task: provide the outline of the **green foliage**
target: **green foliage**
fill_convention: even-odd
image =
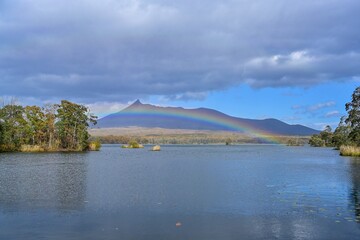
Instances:
[[[131,148],[139,148],[139,143],[137,141],[133,140],[131,140],[130,142],[129,140],[128,146]]]
[[[317,134],[313,135],[312,136],[309,141],[309,144],[314,147],[324,147],[326,146],[325,141],[319,136],[321,135],[315,135]]]
[[[346,102],[345,108],[348,113],[348,115],[345,121],[345,123],[346,123],[350,124],[351,130],[349,134],[349,138],[355,145],[360,146],[360,87],[357,87],[353,93],[352,96],[352,101],[347,103]]]
[[[227,138],[225,142],[226,145],[231,145],[232,143],[232,139],[228,138]]]
[[[319,135],[313,135],[309,142],[311,146],[321,147],[322,146],[328,146],[334,147],[341,150],[341,155],[357,156],[359,151],[360,141],[360,87],[357,87],[353,93],[351,102],[346,103],[345,108],[348,114],[347,116],[342,117],[338,126],[332,134],[331,126],[327,126]]]
[[[345,121],[346,123],[350,123],[350,124],[352,128],[356,128],[360,127],[360,87],[357,87],[353,93],[352,96],[352,101],[347,103],[346,102],[345,108],[348,113],[348,116]]]
[[[3,127],[4,123],[4,120],[0,118],[0,146],[1,146],[3,141],[4,135],[4,125]]]
[[[89,123],[96,124],[96,116],[91,115],[85,106],[80,105],[63,100],[60,105],[47,105],[43,108],[36,106],[28,106],[24,107],[13,103],[4,106],[0,108],[0,152],[9,151],[36,151],[40,150],[49,151],[65,150],[76,151],[82,151],[88,148],[88,143],[89,135],[87,131]]]
[[[342,145],[351,145],[351,142],[349,136],[351,129],[350,125],[345,123],[344,121],[344,117],[342,117],[338,126],[335,130],[332,137],[332,142],[335,148],[339,150]]]
[[[325,129],[319,134],[313,134],[309,141],[309,144],[314,147],[330,147],[334,146],[333,143],[333,135],[331,127],[329,125],[325,127]]]
[[[288,140],[287,145],[288,146],[303,146],[304,144],[303,140],[302,142],[301,139],[297,138],[292,138]]]
[[[333,132],[332,134],[332,129],[328,124],[323,131],[319,134],[321,139],[324,141],[324,145],[327,147],[331,147],[333,146],[332,142]]]
[[[25,109],[21,106],[12,104],[4,106],[0,110],[0,119],[2,119],[2,129],[1,140],[0,151],[12,151],[12,150],[20,147],[26,140],[26,121],[23,115]]]
[[[87,131],[87,127],[89,126],[89,122],[96,124],[96,117],[90,114],[88,110],[85,106],[76,104],[65,100],[62,100],[60,105],[57,105],[57,120],[56,125],[58,132],[61,148],[68,149],[78,151],[84,151],[88,146],[88,140],[90,136]]]
[[[130,140],[127,145],[123,145],[122,148],[135,148],[135,149],[139,148],[143,148],[144,146],[140,144],[135,140]]]
[[[26,106],[24,109],[25,118],[27,123],[25,126],[26,138],[27,136],[26,142],[28,142],[32,144],[30,145],[40,145],[45,141],[46,131],[46,121],[45,114],[40,107],[36,106]]]

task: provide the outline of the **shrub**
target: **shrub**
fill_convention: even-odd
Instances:
[[[139,146],[139,143],[134,140],[131,140],[131,142],[130,140],[128,144],[129,148],[139,148],[140,144]]]
[[[232,143],[232,139],[228,138],[225,140],[225,145],[231,145]]]
[[[128,144],[127,145],[123,145],[122,148],[143,148],[144,146],[140,144],[136,141],[134,140],[130,140]]]
[[[96,141],[91,141],[89,144],[88,149],[91,151],[99,151],[101,147],[101,144],[99,140],[94,140]]]
[[[13,144],[0,144],[0,152],[11,152],[18,151],[18,147],[16,147],[16,145],[12,143]]]
[[[310,138],[309,143],[310,145],[314,147],[325,147],[326,145],[325,141],[322,139],[321,138],[319,135],[314,135]]]
[[[289,139],[287,143],[287,146],[303,146],[304,144],[301,140],[300,142],[298,138],[294,138],[296,139]]]

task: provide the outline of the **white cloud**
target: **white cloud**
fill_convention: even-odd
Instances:
[[[322,110],[336,105],[336,102],[334,101],[328,101],[326,102],[322,102],[311,105],[293,105],[291,108],[297,112],[295,113],[308,114],[316,114],[320,111],[322,111]]]
[[[129,103],[127,104],[115,102],[97,102],[90,104],[86,104],[86,105],[90,110],[93,113],[99,117],[103,117],[110,114],[120,111],[129,105]]]
[[[308,112],[314,112],[324,108],[327,108],[335,105],[336,103],[333,101],[327,101],[329,102],[318,103],[314,105],[309,106],[307,109]]]
[[[194,100],[201,100],[205,99],[208,95],[208,93],[206,92],[185,92],[185,93],[168,96],[163,99],[168,100],[183,101]]]
[[[335,111],[331,111],[326,113],[325,116],[326,118],[339,117],[340,116],[340,112],[336,110]]]
[[[291,52],[291,53],[287,55],[275,55],[268,57],[259,57],[252,59],[245,64],[246,69],[247,68],[261,68],[270,66],[271,67],[289,67],[300,68],[310,64],[315,61],[314,57],[311,57],[308,52],[309,51],[303,50],[299,51]]]

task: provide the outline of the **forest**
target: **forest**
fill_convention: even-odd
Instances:
[[[95,125],[97,121],[97,117],[91,113],[87,107],[63,99],[60,104],[48,104],[43,107],[35,106],[21,106],[12,101],[8,104],[3,104],[0,108],[0,152],[12,152],[16,151],[29,152],[54,151],[83,151],[88,150],[90,146],[94,147],[94,144],[89,142],[90,135],[87,130],[90,125]]]

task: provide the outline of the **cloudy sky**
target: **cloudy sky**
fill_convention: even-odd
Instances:
[[[214,108],[234,116],[253,118],[275,117],[289,123],[298,123],[319,129],[327,124],[336,125],[340,117],[345,114],[344,105],[350,98],[351,93],[360,83],[360,0],[227,0],[218,1],[206,0],[85,0],[69,1],[47,0],[0,0],[0,97],[16,97],[22,104],[39,104],[67,99],[89,105],[93,111],[102,116],[107,113],[117,111],[138,98],[147,103],[174,106]]]

